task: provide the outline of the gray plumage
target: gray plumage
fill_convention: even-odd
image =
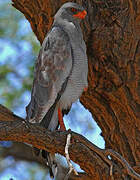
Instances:
[[[62,109],[68,109],[71,105],[74,102],[80,97],[84,89],[84,88],[88,86],[87,80],[88,70],[88,65],[86,51],[86,46],[83,37],[80,25],[80,19],[73,16],[75,13],[80,12],[84,10],[81,6],[75,3],[66,3],[59,9],[54,18],[54,22],[43,43],[37,60],[35,66],[34,78],[31,96],[31,100],[29,104],[26,109],[27,113],[27,118],[26,118],[29,122],[36,123],[36,122],[40,123],[49,130],[54,130],[58,128],[58,119],[57,110],[59,106]],[[78,12],[72,12],[70,8],[75,8]]]

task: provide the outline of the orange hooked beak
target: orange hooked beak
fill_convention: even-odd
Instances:
[[[78,14],[72,15],[75,17],[80,19],[84,19],[87,14],[87,13],[84,9],[83,11],[76,13]]]

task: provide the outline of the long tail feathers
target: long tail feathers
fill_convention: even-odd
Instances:
[[[57,163],[55,158],[55,154],[52,154],[46,151],[42,150],[42,156],[46,161],[46,163],[49,169],[50,176],[53,178],[56,176],[57,172]]]
[[[37,156],[41,155],[45,161],[47,166],[49,170],[50,175],[53,179],[55,176],[55,179],[60,180],[64,179],[61,177],[63,177],[67,174],[68,170],[62,166],[59,162],[56,161],[55,154],[52,154],[44,150],[40,150],[40,149],[34,147],[33,150],[34,154]],[[53,105],[47,113],[40,124],[48,130],[52,131],[57,130],[59,125],[58,116],[58,110],[56,105]],[[68,113],[70,111],[68,110],[63,110],[62,113],[63,115]]]
[[[57,172],[57,163],[55,159],[55,154],[52,154],[44,150],[41,150],[37,148],[33,147],[33,154],[34,152],[35,156],[39,156],[41,153],[42,158],[45,159],[46,164],[49,170],[50,175],[52,178],[55,177],[55,176]],[[53,131],[57,129],[58,129],[59,124],[58,119],[57,107],[56,106],[52,106],[45,116],[40,124],[48,130]]]

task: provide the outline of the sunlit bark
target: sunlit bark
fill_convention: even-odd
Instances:
[[[74,1],[84,6],[88,13],[86,20],[82,24],[82,28],[87,46],[87,51],[89,63],[89,73],[88,78],[89,84],[88,91],[82,95],[81,99],[80,99],[83,104],[92,114],[94,118],[102,130],[102,134],[105,140],[107,149],[110,148],[118,152],[139,172],[140,172],[140,109],[140,46],[140,1],[132,0],[76,0]],[[41,44],[52,23],[55,12],[66,0],[20,0],[13,0],[13,6],[23,13],[30,23],[32,28]],[[99,176],[102,175],[107,174],[98,164],[93,171],[97,180],[103,178],[109,180],[108,176]]]

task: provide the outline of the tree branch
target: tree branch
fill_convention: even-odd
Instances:
[[[82,30],[86,41],[89,64],[88,87],[88,92],[84,93],[80,99],[86,108],[93,114],[94,118],[100,127],[106,143],[106,147],[112,148],[121,153],[132,165],[138,165],[140,160],[140,153],[139,149],[140,145],[140,125],[139,121],[140,117],[140,85],[139,81],[140,73],[139,69],[140,43],[140,34],[139,17],[140,5],[139,1],[129,0],[124,1],[120,0],[102,0],[104,1],[91,0],[87,1],[83,0],[75,0],[86,8],[88,15],[86,19],[82,24]],[[112,161],[108,160],[105,150],[98,150],[101,151],[100,155],[96,152],[96,148],[93,150],[87,147],[87,141],[81,142],[83,137],[77,135],[72,132],[72,143],[70,147],[70,158],[79,164],[82,168],[96,180],[104,178],[108,180],[113,170],[113,176],[120,180],[131,172],[127,172],[131,169],[125,162],[123,165],[123,160],[119,161],[122,158],[117,159],[117,156],[112,155]],[[51,0],[12,0],[14,7],[24,14],[26,18],[30,23],[33,30],[39,41],[42,43],[45,36],[51,26],[55,12],[66,0],[61,1]],[[57,151],[54,145],[56,142],[57,146],[63,147],[60,153],[64,152],[64,146],[66,139],[66,134],[55,132],[52,134],[47,134],[50,132],[46,132],[46,136],[55,143],[46,144],[45,148],[51,151]],[[41,130],[38,133],[38,128],[42,128],[36,125],[36,134],[29,133],[28,137],[22,137],[23,141],[34,134],[34,138],[40,142],[39,137]],[[1,121],[11,120],[14,115],[10,114],[9,117],[4,115]],[[120,168],[124,166],[127,171],[126,175]],[[5,131],[10,132],[5,123]],[[15,117],[15,122],[19,119]],[[32,130],[32,126],[30,126],[30,131]],[[12,132],[13,137],[17,140]],[[21,125],[25,124],[20,122]]]
[[[42,166],[44,168],[46,168],[46,165],[44,165],[41,159],[36,157],[37,156],[33,156],[32,147],[29,146],[25,144],[16,142],[13,142],[11,146],[9,147],[0,147],[0,157],[5,158],[9,156],[13,156],[16,161],[20,161],[35,162]]]
[[[99,148],[93,144],[84,137],[83,136],[69,130],[64,132],[57,131],[53,132],[48,131],[39,125],[37,124],[32,124],[28,123],[23,119],[15,115],[10,111],[6,108],[0,104],[0,140],[3,141],[5,140],[8,141],[10,140],[30,144],[37,148],[46,150],[53,153],[58,153],[65,156],[65,148],[67,136],[69,134],[71,134],[71,144],[69,148],[70,159],[79,164],[82,169],[86,172],[87,176],[90,180],[95,178],[98,172],[98,175],[103,174],[109,179],[112,173],[113,177],[121,179],[125,176],[129,175],[136,179],[140,179],[140,175],[136,173],[121,155],[117,153],[112,150],[104,150]],[[115,159],[119,160],[115,163],[111,160]],[[113,166],[113,172],[110,174],[110,170]],[[109,154],[113,159],[108,158]],[[122,167],[127,171],[123,172]]]

